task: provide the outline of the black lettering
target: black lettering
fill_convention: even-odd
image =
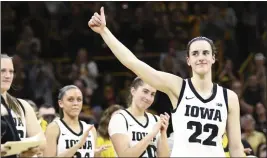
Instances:
[[[142,139],[142,134],[139,132],[137,132],[137,141],[143,140]]]
[[[192,107],[190,105],[186,105],[186,109],[185,116],[189,116],[190,107]]]
[[[90,156],[89,152],[87,152],[84,157],[85,158],[90,158]]]
[[[132,132],[132,141],[136,141],[136,134],[135,133],[137,132],[133,131]]]
[[[200,107],[201,113],[201,118],[203,119],[207,118],[208,120],[212,120],[212,116],[213,116],[214,109],[209,109],[202,107]]]
[[[198,117],[199,115],[199,108],[195,106],[192,106],[191,111],[191,116],[194,117]]]
[[[67,149],[69,149],[71,147],[69,141],[70,140],[65,140],[66,148]]]
[[[216,110],[215,113],[215,115],[213,119],[215,121],[219,120],[219,122],[222,122],[221,114],[220,110]]]
[[[21,118],[18,118],[18,126],[23,126],[23,124]]]

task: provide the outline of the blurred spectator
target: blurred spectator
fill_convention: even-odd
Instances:
[[[267,156],[267,151],[266,144],[263,143],[259,145],[258,150],[257,157],[260,158],[266,158]]]
[[[98,88],[97,78],[99,74],[98,72],[98,68],[96,62],[90,59],[89,58],[87,50],[83,48],[79,49],[79,50],[77,55],[75,64],[73,65],[75,69],[79,71],[79,78],[83,80],[85,83],[87,85],[85,86],[94,90]]]
[[[246,88],[245,86],[243,97],[244,95],[244,100],[249,104],[254,106],[255,107],[258,102],[263,102],[263,87],[261,87],[259,83],[256,75],[251,75],[253,76],[250,76],[246,84]]]
[[[255,130],[255,123],[256,123],[252,115],[247,114],[249,115],[242,116],[241,119],[241,127],[243,131],[242,136],[242,138],[248,141],[251,146],[254,153],[256,153],[258,152],[258,148],[261,143],[266,143],[266,138],[263,133],[259,132]]]
[[[223,70],[219,73],[218,79],[222,85],[228,88],[230,87],[230,83],[237,80],[237,76],[235,72],[234,73],[233,63],[231,59],[226,59]]]
[[[231,90],[233,90],[237,95],[239,99],[240,108],[241,116],[247,114],[252,114],[253,116],[254,110],[254,106],[247,103],[244,99],[242,93],[243,93],[242,90],[243,89],[242,85],[240,81],[233,81],[231,85]]]
[[[267,122],[266,109],[262,103],[257,103],[256,108],[256,119],[255,117],[256,123],[256,130],[261,132],[265,133],[266,137],[267,135]]]

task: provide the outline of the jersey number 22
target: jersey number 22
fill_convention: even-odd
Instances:
[[[195,127],[195,131],[189,138],[189,142],[196,143],[202,143],[204,145],[215,146],[217,145],[215,141],[212,140],[218,135],[218,127],[217,125],[206,123],[208,124],[204,124],[204,126],[199,122],[193,121],[189,121],[187,124],[187,129],[193,130],[194,125]],[[196,138],[203,132],[209,132],[211,129],[211,135],[207,138],[204,140],[200,140],[202,139]]]

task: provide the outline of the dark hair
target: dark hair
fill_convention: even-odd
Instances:
[[[20,116],[21,116],[21,111],[19,107],[20,107],[20,105],[17,99],[9,94],[9,93],[6,94],[7,104],[8,108],[12,109],[14,112]],[[12,57],[11,57],[6,54],[1,54],[1,59],[4,58],[11,59],[12,61]]]
[[[200,36],[193,38],[192,40],[188,42],[187,47],[187,55],[189,58],[190,48],[190,47],[193,42],[202,40],[206,41],[210,44],[212,51],[212,55],[216,56],[215,55],[217,54],[217,50],[215,46],[215,45],[212,40],[206,37]]]
[[[98,134],[105,139],[109,139],[108,128],[109,122],[113,113],[118,110],[123,109],[123,107],[119,105],[115,105],[117,104],[113,105],[107,108],[103,113],[99,123],[98,130]]]
[[[133,97],[131,93],[131,88],[137,89],[138,87],[143,85],[144,83],[144,82],[140,77],[136,77],[132,82],[130,88],[129,92],[130,90],[127,102],[127,105],[130,106],[132,102],[132,97]]]
[[[64,96],[66,92],[67,91],[71,89],[79,89],[77,86],[73,85],[69,85],[65,86],[59,90],[58,99],[58,100],[62,100],[62,99]],[[63,118],[64,114],[61,108],[59,108],[59,112],[60,118]]]

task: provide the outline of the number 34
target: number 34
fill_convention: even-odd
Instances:
[[[189,129],[193,130],[193,126],[195,126],[195,131],[189,138],[189,142],[196,143],[194,142],[198,143],[202,143],[204,145],[215,146],[217,145],[215,141],[212,140],[218,135],[218,126],[213,124],[208,124],[208,123],[203,126],[202,126],[203,125],[200,122],[190,121],[187,123],[187,129]],[[209,132],[210,128],[212,130],[211,133],[211,135],[206,139],[202,142],[202,140],[198,138],[197,137],[203,132],[208,132]],[[204,128],[202,132],[202,127]]]

